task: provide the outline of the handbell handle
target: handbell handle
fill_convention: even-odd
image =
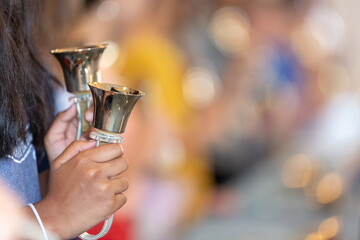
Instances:
[[[102,230],[96,235],[93,235],[86,232],[83,233],[78,237],[84,240],[96,240],[106,235],[110,229],[113,221],[114,216],[112,213],[111,217],[105,220]]]
[[[77,111],[78,124],[77,129],[76,140],[79,140],[84,133],[89,129],[90,125],[85,119],[85,113],[88,109],[90,106],[91,97],[90,93],[86,93],[88,94],[77,94],[69,99],[71,103],[72,102],[75,103]]]

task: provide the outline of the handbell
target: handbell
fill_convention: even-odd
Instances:
[[[130,115],[132,110],[137,102],[141,97],[145,95],[144,93],[140,91],[135,89],[117,85],[104,83],[89,83],[90,88],[93,98],[94,105],[93,126],[96,129],[105,132],[120,134],[124,133],[128,119]]]
[[[90,90],[87,83],[97,82],[101,82],[101,75],[99,67],[99,61],[107,45],[108,44],[100,44],[98,45],[81,47],[56,49],[50,52],[56,57],[62,68],[64,76],[67,91],[72,92],[75,96],[69,99],[76,104],[79,122],[78,120],[77,140],[88,130],[89,124],[85,121],[84,116],[85,113],[91,104],[91,99]]]
[[[90,133],[90,138],[91,138],[97,141],[97,146],[108,143],[122,143],[123,141],[121,134],[125,132],[126,125],[130,115],[135,105],[141,97],[145,95],[143,92],[135,89],[117,85],[97,82],[91,82],[89,86],[92,94],[94,106],[93,125],[95,131]],[[111,215],[110,218],[106,219],[102,229],[97,235],[92,235],[86,232],[82,233],[79,237],[85,240],[93,240],[98,239],[106,235],[112,225],[113,215]]]
[[[99,62],[102,55],[104,51],[108,44],[101,44],[97,45],[75,48],[65,48],[52,50],[51,53],[56,57],[60,64],[62,68],[64,75],[66,87],[68,91],[75,94],[80,93],[88,92],[89,90],[88,83],[95,82],[101,82],[101,75],[99,67]]]

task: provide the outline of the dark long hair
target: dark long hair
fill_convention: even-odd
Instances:
[[[38,20],[41,15],[40,0],[0,0],[0,143],[0,158],[7,154],[11,154],[15,146],[21,141],[26,139],[26,125],[29,124],[33,139],[34,145],[41,145],[45,134],[53,118],[53,110],[52,86],[56,81],[41,63],[40,53],[37,49],[34,36],[39,24]]]

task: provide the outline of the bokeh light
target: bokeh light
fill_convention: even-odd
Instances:
[[[245,55],[249,49],[250,44],[249,27],[249,21],[247,16],[245,12],[238,8],[232,7],[223,7],[216,12],[211,20],[209,25],[209,29],[210,37],[221,52],[230,57],[239,57]]]
[[[98,7],[97,12],[97,16],[100,21],[107,22],[114,20],[118,15],[120,11],[120,7],[118,2],[114,0],[105,0],[107,1],[103,1]]]
[[[167,141],[162,142],[162,143],[159,149],[159,153],[157,158],[155,158],[153,163],[155,167],[156,165],[156,170],[161,172],[164,173],[171,173],[177,169],[183,162],[185,158],[186,160],[186,149],[184,143],[179,139],[173,138],[169,138],[165,140]]]
[[[295,189],[298,188],[306,187],[310,182],[313,177],[314,177],[316,170],[315,166],[310,158],[304,154],[299,154],[293,156],[286,161],[283,167],[282,174],[282,179],[283,183],[286,187]]]
[[[321,178],[321,179],[318,184],[316,190],[316,198],[320,204],[328,204],[335,201],[336,200],[340,197],[343,191],[343,184],[342,180],[338,174],[336,173],[330,173]]]
[[[103,54],[100,62],[100,66],[103,70],[104,69],[111,67],[118,59],[120,50],[118,46],[115,42],[109,41],[107,41],[106,44],[108,44],[108,45]]]
[[[345,23],[343,19],[339,14],[339,13],[329,6],[320,4],[312,7],[306,19],[306,23],[309,27],[310,31],[321,46],[325,48],[328,51],[334,53],[341,49],[344,42],[346,32]]]
[[[293,31],[291,38],[292,46],[297,53],[301,62],[307,67],[311,69],[318,67],[318,65],[323,63],[330,54],[339,54],[343,50],[346,32],[346,26],[344,21],[337,11],[326,5],[319,4],[312,7],[310,10],[303,23],[298,25]]]
[[[212,102],[215,97],[218,85],[218,80],[215,74],[212,73],[208,70],[204,68],[193,68],[188,71],[183,82],[183,95],[186,102],[191,106],[195,108],[201,108],[206,106]]]
[[[316,233],[312,233],[308,235],[307,235],[305,239],[306,240],[326,240],[322,234]]]
[[[333,217],[326,219],[319,225],[318,232],[322,234],[326,239],[329,239],[333,238],[338,235],[339,232],[341,227],[340,225],[340,221],[338,217]]]

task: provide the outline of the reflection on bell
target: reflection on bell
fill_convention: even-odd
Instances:
[[[128,119],[134,106],[141,97],[145,95],[144,93],[135,89],[129,88],[122,86],[111,84],[95,82],[93,83],[89,83],[90,88],[93,98],[94,105],[94,109],[93,126],[98,130],[110,133],[119,134],[124,133]]]
[[[101,82],[101,77],[99,67],[99,61],[104,51],[107,46],[106,44],[100,44],[98,45],[81,47],[79,48],[65,48],[52,50],[51,52],[57,59],[61,65],[64,75],[67,91],[77,94],[84,92],[88,92],[89,90],[87,83],[96,82]]]

